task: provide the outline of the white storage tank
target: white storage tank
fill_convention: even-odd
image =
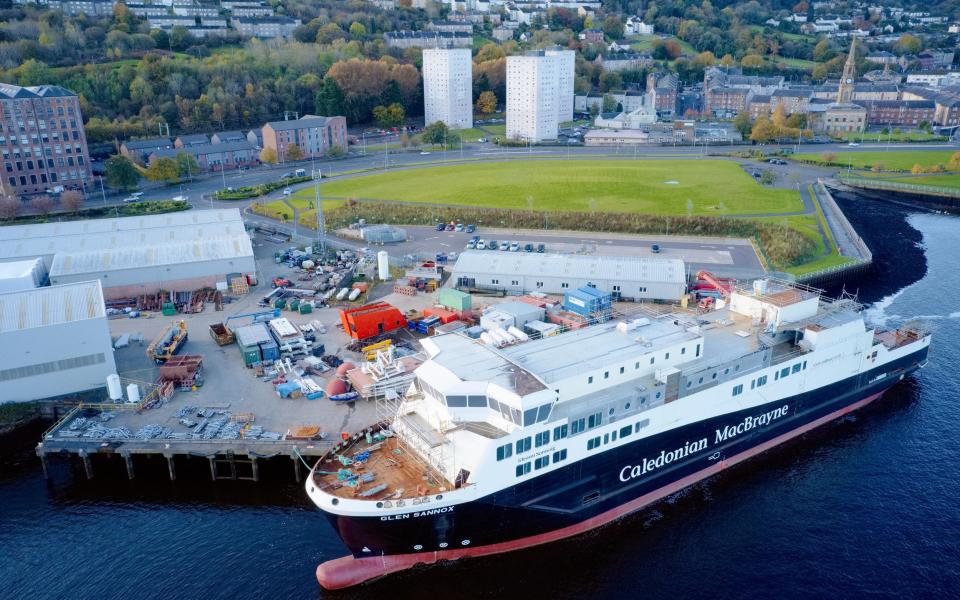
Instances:
[[[348,297],[348,301],[353,301],[357,299],[360,295],[362,291],[358,288],[354,288],[350,293]]]
[[[136,383],[132,383],[127,385],[127,396],[128,402],[132,404],[140,402],[140,392],[139,387]]]
[[[114,402],[121,401],[123,397],[123,391],[119,375],[115,374],[109,374],[106,379],[108,394],[109,398]]]
[[[379,278],[383,281],[389,280],[390,276],[389,271],[389,256],[387,251],[379,251],[377,254],[378,272]]]

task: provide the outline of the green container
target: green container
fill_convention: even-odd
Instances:
[[[261,361],[261,356],[259,346],[253,346],[251,347],[241,347],[240,350],[246,367],[250,367],[254,364]]]
[[[442,305],[456,312],[463,312],[471,309],[472,305],[472,299],[470,295],[455,289],[449,288],[443,288],[439,291],[438,298],[438,302]]]
[[[275,301],[274,307],[278,309],[283,309],[286,307],[286,303],[285,299],[279,299]]]
[[[300,300],[295,298],[290,301],[289,305],[289,309],[292,311],[297,311],[299,308],[300,304]]]
[[[307,314],[312,313],[312,305],[308,303],[304,303],[300,305],[299,310],[300,314]]]
[[[170,302],[166,302],[162,304],[162,309],[161,311],[164,316],[174,316],[176,313],[176,309],[174,303]]]

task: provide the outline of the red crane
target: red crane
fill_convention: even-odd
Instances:
[[[718,279],[711,273],[701,269],[697,274],[698,281],[704,281],[717,291],[724,299],[728,299],[732,288],[732,280],[726,279]],[[709,296],[701,299],[698,304],[699,309],[709,310],[713,307],[715,299]]]

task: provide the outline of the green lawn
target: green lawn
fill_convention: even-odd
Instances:
[[[888,151],[842,152],[832,152],[836,155],[835,164],[850,165],[856,169],[869,168],[876,164],[882,164],[885,170],[901,170],[908,171],[916,164],[927,167],[937,164],[947,164],[954,151],[950,150],[900,150],[892,149]],[[793,155],[791,158],[818,163],[823,163],[823,153],[803,153]]]
[[[456,130],[456,133],[459,134],[464,142],[476,142],[479,138],[490,137],[486,132],[475,127],[470,129],[464,129]]]
[[[910,184],[923,185],[956,189],[960,188],[960,174],[950,174],[948,175],[934,175],[922,176],[904,177],[886,178],[884,180]]]
[[[478,126],[482,127],[483,131],[487,132],[487,136],[493,135],[494,136],[505,136],[506,128],[505,122],[500,124],[488,124]]]
[[[789,67],[807,70],[812,70],[817,63],[813,61],[795,58],[777,57],[771,57],[771,61],[776,64],[779,63],[784,63]]]
[[[521,209],[626,212],[658,214],[733,215],[741,214],[794,212],[802,210],[802,203],[797,192],[763,187],[732,162],[707,160],[695,161],[542,160],[538,161],[496,162],[404,170],[334,181],[323,184],[324,197],[356,198],[441,203]]]

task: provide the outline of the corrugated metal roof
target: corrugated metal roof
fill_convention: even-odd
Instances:
[[[548,277],[561,277],[566,276],[624,281],[678,283],[686,283],[685,263],[679,259],[652,258],[629,256],[592,256],[481,251],[467,251],[460,254],[453,271],[457,276],[470,274],[505,275],[513,274],[525,276],[542,275]]]
[[[100,281],[90,281],[0,294],[0,333],[25,330],[61,324],[105,317],[105,307]]]
[[[50,271],[50,278],[66,275],[72,275],[167,265],[172,265],[247,257],[253,257],[252,245],[248,236],[246,234],[227,238],[214,238],[170,243],[77,252],[60,252],[55,255]]]
[[[23,239],[34,239],[40,237],[57,237],[73,235],[86,235],[122,231],[134,231],[152,229],[161,229],[194,225],[203,225],[232,222],[243,222],[239,208],[226,209],[192,210],[171,213],[130,217],[69,221],[41,224],[8,226],[0,228],[0,240]]]

